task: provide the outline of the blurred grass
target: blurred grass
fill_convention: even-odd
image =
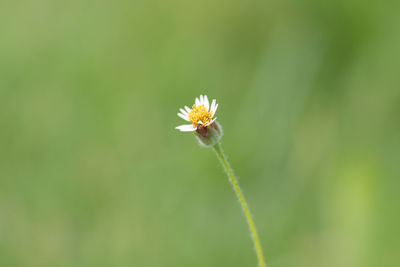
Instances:
[[[316,1],[200,1],[92,1],[4,0],[0,8],[0,266],[255,266],[256,260],[240,208],[226,179],[212,152],[198,147],[192,135],[177,132],[174,127],[182,122],[175,114],[181,105],[190,105],[196,95],[205,93],[219,101],[218,118],[225,130],[223,145],[240,180],[256,220],[269,266],[397,266],[399,262],[399,149],[400,76],[398,72],[400,31],[399,3],[392,1],[339,1],[328,3]]]

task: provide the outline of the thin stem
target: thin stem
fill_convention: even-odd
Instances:
[[[240,203],[248,224],[251,235],[254,245],[255,251],[257,255],[258,261],[258,267],[264,267],[266,266],[261,247],[255,224],[251,215],[250,211],[243,194],[241,190],[237,180],[234,175],[233,171],[229,164],[220,144],[218,143],[213,147],[220,161],[223,166],[226,173]]]

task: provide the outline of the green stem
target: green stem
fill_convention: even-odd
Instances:
[[[229,164],[220,144],[218,143],[213,147],[219,159],[223,166],[231,184],[241,205],[248,224],[251,235],[254,245],[255,251],[257,255],[259,267],[264,267],[266,266],[261,247],[255,224],[251,215],[250,211],[243,194],[241,190],[237,180],[234,175],[233,171]]]

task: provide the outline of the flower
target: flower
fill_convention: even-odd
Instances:
[[[200,98],[196,98],[194,104],[191,109],[187,106],[184,107],[185,109],[180,108],[180,113],[176,114],[183,119],[192,123],[178,126],[175,128],[183,132],[203,131],[210,126],[212,126],[215,120],[214,116],[218,106],[215,99],[211,102],[211,108],[209,102],[207,95],[200,95]]]

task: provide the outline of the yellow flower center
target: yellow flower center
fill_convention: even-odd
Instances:
[[[189,119],[193,124],[195,126],[196,126],[200,123],[197,122],[201,121],[203,126],[204,125],[205,125],[211,121],[212,117],[211,113],[209,112],[207,112],[206,108],[203,106],[197,106],[197,108],[194,104],[192,108],[188,115]]]

